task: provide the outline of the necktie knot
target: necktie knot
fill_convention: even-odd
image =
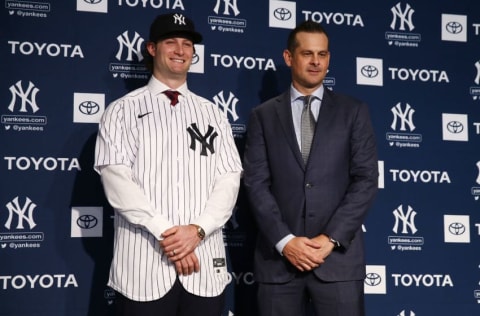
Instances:
[[[167,90],[163,92],[170,100],[171,102],[169,103],[173,106],[175,106],[178,102],[178,97],[180,93],[177,91],[171,90]]]
[[[310,95],[307,95],[303,97],[304,106],[310,106],[311,104],[312,99],[313,101],[314,96]]]

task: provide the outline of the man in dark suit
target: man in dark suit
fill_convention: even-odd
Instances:
[[[244,183],[259,230],[255,254],[255,277],[258,284],[258,304],[260,316],[304,316],[310,303],[317,316],[364,316],[363,280],[365,276],[365,267],[362,224],[373,201],[378,187],[378,164],[375,137],[366,104],[350,97],[332,92],[324,88],[323,81],[327,72],[330,57],[327,33],[317,22],[305,21],[290,33],[287,48],[283,54],[286,64],[291,68],[292,82],[289,90],[253,109],[249,122],[244,160]],[[313,140],[308,140],[309,134],[313,134]]]

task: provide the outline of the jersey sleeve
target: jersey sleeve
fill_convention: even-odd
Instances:
[[[96,141],[95,152],[95,158],[94,169],[99,173],[102,166],[115,165],[122,164],[127,166],[131,165],[126,152],[124,138],[122,137],[125,127],[125,118],[123,112],[123,105],[121,101],[110,105],[105,112],[100,122]]]

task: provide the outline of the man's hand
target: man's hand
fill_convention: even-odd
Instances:
[[[200,267],[198,259],[195,253],[191,251],[191,253],[185,256],[181,259],[174,262],[176,270],[178,275],[189,275],[195,272],[199,272],[200,271]]]
[[[193,252],[200,242],[201,240],[198,236],[196,227],[190,225],[184,225],[180,226],[175,226],[167,230],[162,234],[163,240],[159,241],[160,246],[172,262],[175,262],[178,270],[177,261],[187,258],[180,263],[182,267],[182,271],[185,271],[185,265],[189,266],[188,270],[194,269],[195,261],[198,266],[198,260],[196,256]],[[194,260],[190,255],[190,254],[194,254],[195,258]]]
[[[319,250],[321,249],[321,245],[315,241],[305,237],[295,237],[287,243],[283,250],[283,254],[298,270],[303,271],[310,271],[315,268],[324,262],[322,254]]]
[[[331,253],[333,250],[335,246],[331,241],[330,243],[329,237],[326,235],[322,234],[310,239],[320,245],[320,247],[317,251],[318,255],[322,257],[321,258],[325,260]]]

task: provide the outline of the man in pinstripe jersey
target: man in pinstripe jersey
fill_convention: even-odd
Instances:
[[[149,40],[146,45],[146,58],[153,74],[147,85],[129,93],[108,106],[100,123],[95,152],[95,170],[100,174],[107,199],[115,211],[114,253],[108,283],[117,293],[115,315],[199,315],[221,315],[224,304],[224,292],[228,279],[222,228],[231,215],[237,197],[242,166],[227,118],[214,104],[190,91],[187,86],[187,74],[194,52],[194,44],[202,41],[202,36],[196,32],[192,20],[179,13],[158,15],[151,25]]]

